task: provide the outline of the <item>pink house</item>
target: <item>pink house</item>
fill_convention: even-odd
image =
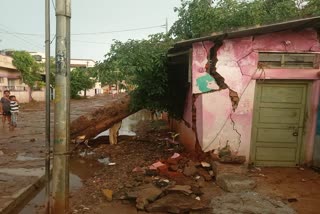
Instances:
[[[173,121],[172,127],[180,134],[179,139],[189,150],[216,151],[228,145],[233,153],[246,156],[247,163],[263,166],[294,166],[302,164],[311,164],[314,156],[314,147],[320,143],[316,135],[317,115],[320,93],[320,42],[320,17],[315,17],[223,33],[218,33],[205,37],[179,42],[170,50],[168,55],[170,66],[169,82],[171,76],[179,76],[180,78],[171,77],[171,82],[176,81],[177,90],[185,90],[183,121]]]

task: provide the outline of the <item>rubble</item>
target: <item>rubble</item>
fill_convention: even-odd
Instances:
[[[272,199],[255,192],[244,192],[240,193],[228,193],[218,197],[213,198],[210,205],[212,212],[210,213],[219,214],[227,214],[232,213],[243,214],[248,214],[246,213],[255,214],[262,214],[260,213],[269,214],[275,214],[273,213],[282,214],[297,214],[294,210],[287,205],[280,201]]]
[[[186,166],[184,167],[183,174],[186,176],[192,176],[196,174],[197,172],[197,168],[195,166],[194,162],[190,160]]]
[[[237,174],[231,173],[224,173],[216,176],[216,181],[217,185],[221,187],[224,190],[228,192],[236,192],[249,191],[256,187],[256,183],[253,179],[248,177],[244,175]]]
[[[183,194],[175,193],[174,193],[163,197],[153,203],[148,205],[145,209],[149,212],[158,212],[179,213],[184,213],[192,211],[200,211],[206,208],[206,205],[200,201],[197,200]]]
[[[148,185],[147,187],[142,188],[140,192],[138,194],[136,200],[136,205],[137,209],[142,210],[144,210],[146,205],[148,205],[150,201],[151,202],[155,201],[162,193],[162,190],[152,185]]]
[[[172,187],[167,190],[170,194],[170,192],[175,192],[182,193],[186,195],[189,195],[193,193],[191,189],[191,186],[187,185],[176,185]]]
[[[223,173],[229,173],[242,174],[246,174],[248,170],[246,165],[232,164],[224,164],[217,161],[212,161],[211,163],[212,169],[214,173],[216,176]]]

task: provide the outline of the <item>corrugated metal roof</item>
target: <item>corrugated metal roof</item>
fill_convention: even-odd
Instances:
[[[224,32],[212,33],[211,35],[203,37],[177,42],[172,49],[169,50],[169,53],[173,53],[191,47],[192,43],[204,41],[213,41],[218,39],[222,40],[227,39],[239,38],[243,37],[252,36],[270,33],[283,31],[290,30],[299,30],[307,28],[320,28],[320,16],[315,17],[307,18],[278,23],[248,28],[244,28],[236,30],[237,31]]]

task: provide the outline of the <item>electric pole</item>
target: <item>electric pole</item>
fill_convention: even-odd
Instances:
[[[55,78],[56,82],[55,89],[56,90],[55,97],[54,120],[54,151],[52,183],[52,200],[51,213],[63,214],[68,212],[69,202],[69,148],[70,135],[69,131],[70,117],[70,45],[70,30],[71,8],[71,0],[56,0],[56,71]]]
[[[50,170],[51,145],[50,138],[50,0],[46,0],[45,3],[45,60],[46,58],[45,65],[45,75],[46,87],[46,125],[46,156],[45,163],[46,183],[46,213],[49,213],[50,207]]]

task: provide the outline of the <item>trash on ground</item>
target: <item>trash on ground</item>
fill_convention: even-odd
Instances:
[[[103,164],[107,165],[111,162],[110,161],[108,157],[104,158],[102,158],[98,159],[98,162]]]
[[[179,153],[174,153],[171,157],[173,159],[175,159],[181,156],[180,155]]]

